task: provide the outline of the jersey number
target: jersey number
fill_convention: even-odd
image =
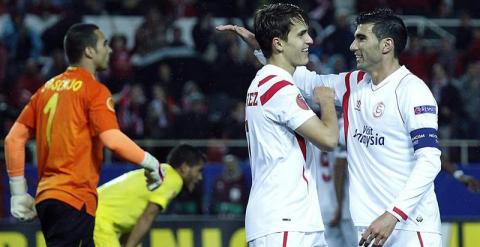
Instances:
[[[44,114],[48,114],[48,117],[46,129],[46,137],[48,146],[50,146],[51,140],[51,134],[53,119],[56,111],[59,95],[58,93],[54,93],[50,98],[44,108],[43,111]]]

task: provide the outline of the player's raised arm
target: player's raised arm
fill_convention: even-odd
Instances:
[[[164,172],[161,168],[158,160],[149,153],[143,150],[128,137],[118,129],[111,129],[100,133],[100,138],[103,144],[109,149],[113,152],[118,155],[122,158],[128,161],[133,163],[138,164],[146,170],[145,175],[147,178],[147,186],[149,190],[154,190],[160,186],[163,181],[164,177]]]

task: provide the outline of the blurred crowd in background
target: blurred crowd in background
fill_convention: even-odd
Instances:
[[[245,93],[252,78],[261,66],[248,48],[235,35],[215,32],[214,20],[221,18],[226,23],[236,23],[250,28],[251,19],[257,6],[277,1],[256,0],[164,0],[152,1],[130,0],[0,0],[0,16],[4,19],[0,28],[0,140],[4,138],[20,111],[35,91],[50,78],[63,72],[68,65],[63,53],[63,37],[70,24],[83,21],[85,16],[106,16],[117,15],[142,17],[141,23],[131,36],[132,40],[120,29],[113,32],[109,39],[112,50],[109,69],[97,75],[99,80],[107,85],[114,95],[117,115],[121,128],[126,134],[135,139],[245,139],[244,128],[244,105]],[[401,15],[419,15],[430,18],[459,18],[461,25],[451,30],[456,40],[444,39],[434,46],[426,42],[424,38],[412,32],[407,48],[400,60],[414,73],[425,81],[431,89],[439,105],[439,131],[441,139],[480,139],[480,113],[480,29],[471,25],[472,21],[480,17],[480,1],[456,0],[347,0],[311,0],[307,1],[289,1],[305,8],[311,19],[311,35],[315,42],[311,50],[309,68],[323,74],[338,73],[354,69],[355,64],[353,55],[349,50],[354,28],[352,18],[359,12],[381,7],[389,7]],[[242,193],[225,192],[225,186],[232,186],[233,181],[245,178],[235,168],[215,183],[215,196],[212,200],[233,197],[245,204],[247,188],[239,188]],[[226,151],[217,156],[214,161],[224,162],[226,157],[230,162],[247,159],[246,147],[233,152]],[[41,31],[30,26],[24,21],[27,15],[46,21],[51,16],[57,16],[57,20]],[[176,24],[181,18],[193,18],[195,24],[186,32]],[[245,208],[224,204],[220,204],[210,209],[219,212],[226,209],[242,213]],[[186,35],[192,39],[192,45],[185,40]],[[189,211],[188,205],[183,205],[183,210]],[[233,153],[237,156],[230,157],[226,153]]]

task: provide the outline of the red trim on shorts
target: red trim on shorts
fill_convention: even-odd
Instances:
[[[267,82],[271,79],[275,77],[277,75],[270,75],[266,77],[260,81],[259,80],[258,87],[259,87],[266,83]]]
[[[348,112],[348,104],[350,93],[350,78],[351,72],[348,72],[345,76],[345,81],[346,91],[343,97],[342,103],[342,107],[344,122],[344,129],[345,143],[345,147],[347,143],[349,121]]]
[[[281,89],[286,86],[293,85],[293,84],[285,80],[282,80],[272,85],[260,98],[261,104],[264,105],[267,101],[273,97],[275,93],[276,93]]]
[[[285,231],[283,237],[283,242],[282,247],[287,247],[288,233],[288,231]]]
[[[394,207],[393,210],[394,212],[401,216],[403,220],[407,220],[408,218],[407,214],[406,214],[401,210],[396,207]]]
[[[360,83],[361,80],[363,80],[365,73],[366,72],[360,71],[359,72],[357,75],[357,84]]]
[[[420,232],[417,232],[417,234],[420,244],[421,247],[425,247],[424,246],[421,234]]]

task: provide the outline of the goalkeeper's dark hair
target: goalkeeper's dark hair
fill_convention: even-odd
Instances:
[[[167,157],[167,163],[171,165],[171,166],[175,168],[180,167],[185,161],[189,166],[193,166],[197,164],[201,161],[206,161],[206,157],[205,156],[201,151],[194,147],[190,145],[186,144],[182,144],[173,148],[169,153]]]
[[[70,64],[79,63],[85,50],[85,48],[90,47],[96,49],[97,37],[94,30],[99,30],[98,26],[94,24],[80,23],[71,26],[68,30],[64,38],[64,47],[65,53]]]

